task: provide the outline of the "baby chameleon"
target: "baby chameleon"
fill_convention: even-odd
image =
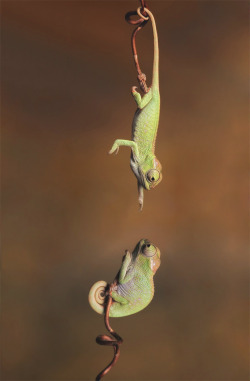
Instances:
[[[148,92],[141,98],[141,94],[136,91],[136,86],[132,87],[132,94],[136,102],[138,107],[135,113],[132,125],[132,140],[115,140],[115,141],[109,153],[118,152],[120,146],[129,146],[132,152],[131,153],[130,166],[136,177],[138,182],[138,188],[140,209],[142,210],[143,204],[143,189],[150,190],[160,183],[162,179],[162,168],[160,163],[154,154],[157,131],[159,122],[160,106],[159,81],[159,57],[158,38],[155,20],[153,15],[147,8],[143,8],[149,16],[152,24],[154,44],[154,56],[153,65],[152,84]],[[137,12],[140,17],[147,19],[141,14],[139,8]]]
[[[121,317],[133,314],[145,308],[151,301],[154,294],[154,288],[153,277],[160,265],[160,250],[146,239],[141,239],[137,244],[132,254],[127,249],[123,258],[121,267],[115,279],[116,286],[113,286],[111,290],[111,294],[113,301],[110,310],[109,317]],[[108,284],[104,281],[99,281],[93,285],[89,293],[89,302],[91,306],[97,313],[102,314],[104,313],[104,303]]]

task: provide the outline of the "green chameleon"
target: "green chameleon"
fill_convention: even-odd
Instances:
[[[159,53],[157,29],[153,14],[148,9],[144,8],[151,20],[153,32],[154,44],[154,56],[153,65],[152,84],[148,92],[141,98],[141,94],[136,91],[136,86],[132,86],[132,94],[136,102],[138,107],[135,113],[132,125],[132,140],[115,140],[115,141],[109,153],[118,152],[120,146],[126,146],[130,147],[132,151],[131,154],[130,166],[136,177],[138,182],[138,188],[140,209],[142,210],[143,204],[143,188],[149,190],[159,184],[162,178],[161,169],[162,171],[162,166],[154,154],[157,131],[159,122],[160,106],[159,81]],[[141,14],[139,8],[137,11],[140,17],[147,19]]]
[[[121,317],[133,314],[145,308],[152,300],[154,293],[154,288],[153,277],[160,265],[160,250],[146,239],[141,239],[137,244],[132,254],[127,249],[123,258],[121,267],[111,287],[110,291],[113,301],[110,310],[109,317]],[[103,281],[99,281],[92,286],[89,293],[89,302],[91,306],[97,313],[102,314],[104,313],[104,304],[107,293],[107,282]]]

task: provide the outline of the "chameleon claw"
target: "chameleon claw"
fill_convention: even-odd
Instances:
[[[109,283],[109,288],[107,292],[107,296],[108,295],[112,296],[112,292],[117,291],[118,288],[117,283],[118,282],[114,282],[110,284]]]
[[[143,189],[142,184],[141,186],[138,182],[138,192],[139,198],[138,198],[140,209],[141,212],[143,208],[143,199],[144,201]]]
[[[118,144],[114,144],[109,152],[109,154],[111,154],[115,152],[115,154],[118,154],[119,148],[120,147],[116,145]]]
[[[143,199],[140,199],[139,197],[139,211],[142,211],[143,207]]]
[[[133,94],[134,93],[138,91],[135,89],[137,89],[136,85],[135,87],[134,85],[131,90]]]

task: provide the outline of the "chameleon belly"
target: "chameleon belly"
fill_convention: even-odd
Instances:
[[[113,302],[110,309],[110,317],[121,317],[130,315],[138,312],[146,307],[151,301],[154,294],[154,290],[153,277],[149,283],[147,278],[139,278],[126,283],[127,284],[118,284],[117,291],[115,291],[129,302],[126,304],[122,304],[117,302]]]
[[[132,129],[132,140],[137,143],[139,151],[140,157],[140,162],[143,162],[147,155],[154,152],[154,149],[157,132],[159,122],[160,106],[160,94],[154,94],[154,96],[148,104],[148,105],[141,109],[138,108],[136,112],[133,120]]]

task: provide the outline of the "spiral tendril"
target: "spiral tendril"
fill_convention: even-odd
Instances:
[[[123,339],[111,328],[109,321],[109,316],[110,308],[113,302],[112,295],[111,297],[112,288],[116,286],[117,282],[116,280],[111,284],[110,283],[109,288],[105,303],[105,314],[104,319],[105,325],[107,329],[112,336],[106,335],[101,335],[97,336],[96,341],[99,345],[112,346],[113,346],[114,351],[114,355],[112,360],[96,377],[96,381],[98,381],[108,373],[116,363],[118,361],[120,354],[120,350],[119,346],[123,343]]]
[[[136,46],[136,36],[139,31],[145,26],[148,21],[147,13],[144,10],[145,6],[148,10],[148,6],[144,0],[140,0],[141,6],[139,9],[139,14],[138,10],[134,11],[130,11],[126,13],[125,18],[125,19],[128,23],[132,25],[136,25],[136,27],[133,32],[131,38],[131,42],[132,50],[134,61],[138,75],[137,78],[139,82],[141,90],[145,93],[146,93],[150,90],[149,89],[146,83],[146,76],[141,70],[139,63],[137,51]],[[140,18],[136,20],[132,20],[132,16],[137,16],[139,15]]]

